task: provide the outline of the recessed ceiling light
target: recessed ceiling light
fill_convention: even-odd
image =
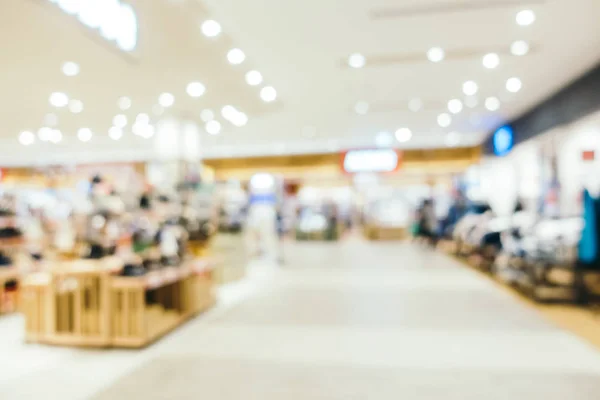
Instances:
[[[357,114],[362,115],[366,115],[368,112],[370,107],[368,102],[362,101],[360,101],[356,103],[354,109]]]
[[[136,135],[147,139],[148,138],[152,137],[154,135],[155,131],[153,126],[147,123],[141,122],[137,122],[133,125],[132,129],[132,132]]]
[[[516,93],[520,91],[522,87],[522,83],[520,79],[515,77],[511,77],[513,78],[508,79],[506,83],[506,88],[509,92],[514,93]]]
[[[154,105],[152,109],[152,113],[157,116],[161,116],[164,112],[165,111],[163,107],[159,105]]]
[[[37,134],[40,141],[49,141],[51,137],[52,133],[52,129],[48,127],[43,127],[38,130]]]
[[[62,67],[62,71],[65,75],[69,77],[73,77],[78,75],[80,71],[80,68],[78,64],[74,62],[65,62]]]
[[[461,137],[457,132],[449,132],[446,136],[445,142],[448,147],[454,147],[458,145],[460,143]]]
[[[410,100],[408,106],[409,110],[413,112],[417,112],[421,110],[423,106],[423,104],[422,100],[418,98],[415,98]]]
[[[221,26],[217,21],[211,20],[207,20],[202,23],[201,28],[203,34],[207,37],[214,37],[218,36],[221,32]]]
[[[196,98],[200,97],[204,94],[206,89],[204,85],[200,82],[190,82],[187,86],[186,90],[187,90],[188,95],[194,98]]]
[[[534,23],[536,19],[535,13],[531,10],[527,9],[528,10],[523,10],[518,12],[516,16],[516,21],[518,25],[523,26],[528,26]]]
[[[108,134],[110,138],[114,140],[118,140],[123,136],[123,132],[121,128],[114,126],[110,128]]]
[[[404,143],[410,141],[412,137],[412,132],[410,129],[406,128],[399,128],[395,133],[396,140],[401,143]]]
[[[448,108],[451,113],[456,114],[460,113],[463,109],[463,104],[461,100],[457,99],[453,99],[448,102]]]
[[[209,109],[204,109],[200,114],[200,118],[201,118],[203,122],[208,122],[214,119],[214,115],[213,111]]]
[[[391,133],[386,131],[382,131],[377,134],[375,140],[377,146],[380,147],[388,147],[392,144],[393,140]]]
[[[124,111],[129,109],[131,107],[132,103],[131,99],[128,97],[124,96],[124,97],[119,98],[118,103],[118,107],[122,110]]]
[[[52,2],[56,2],[61,9],[68,14],[73,15],[77,13],[80,9],[80,6],[82,2],[78,0],[57,0]]]
[[[210,120],[212,121],[207,122],[205,126],[205,131],[211,135],[216,135],[220,133],[221,129],[221,125],[219,121],[215,120]]]
[[[260,95],[263,101],[267,102],[271,102],[275,101],[277,97],[277,93],[275,89],[271,86],[266,86],[261,90]]]
[[[221,110],[221,116],[227,120],[232,120],[238,112],[236,108],[230,105],[225,105]]]
[[[230,64],[237,65],[243,63],[246,57],[244,52],[240,49],[239,48],[235,48],[228,51],[227,58],[230,63]]]
[[[55,92],[53,93],[52,93],[49,99],[50,104],[55,107],[60,108],[65,107],[67,106],[69,102],[69,98],[68,97],[65,93],[61,92]]]
[[[463,93],[468,96],[470,96],[475,95],[478,91],[478,86],[476,82],[470,80],[463,83]]]
[[[366,63],[366,59],[365,56],[359,53],[354,53],[349,56],[348,61],[348,65],[353,68],[360,68],[364,67]]]
[[[32,132],[28,131],[24,131],[19,134],[19,141],[22,145],[27,146],[32,145],[35,141],[35,136]]]
[[[452,119],[450,115],[446,113],[442,113],[437,117],[437,121],[440,126],[444,128],[450,126],[452,121]]]
[[[45,115],[43,122],[45,126],[51,127],[55,127],[58,123],[58,117],[56,114],[52,113],[49,113]]]
[[[241,127],[245,126],[248,122],[248,118],[246,114],[242,112],[237,112],[230,122],[237,127]]]
[[[145,125],[149,124],[150,120],[149,115],[145,113],[141,113],[137,115],[136,120],[136,124],[140,124]]]
[[[77,135],[80,141],[85,142],[86,142],[90,141],[93,135],[92,131],[88,128],[80,128],[77,133]]]
[[[479,102],[477,97],[475,96],[467,96],[465,99],[465,105],[470,108],[474,108],[478,106]]]
[[[56,144],[62,141],[63,136],[61,131],[57,129],[52,129],[51,133],[50,134],[49,141]]]
[[[69,101],[69,109],[72,113],[77,114],[81,113],[83,110],[84,106],[82,101],[75,99],[73,99]]]
[[[529,51],[529,45],[526,41],[520,40],[512,43],[511,48],[511,53],[516,56],[521,56],[526,55]]]
[[[113,122],[112,120],[114,126],[119,128],[123,128],[126,126],[127,126],[128,121],[126,115],[122,114],[118,114],[113,118]]]
[[[500,100],[496,97],[487,97],[485,101],[485,107],[490,111],[497,111],[500,107]]]
[[[484,67],[489,69],[493,69],[497,68],[500,62],[500,59],[497,53],[488,53],[483,57],[482,62]]]
[[[175,99],[173,95],[170,93],[162,93],[159,97],[159,101],[158,101],[161,106],[165,108],[171,107],[174,103]]]
[[[445,57],[445,53],[443,49],[439,47],[434,47],[430,49],[429,49],[427,53],[427,58],[432,62],[437,63],[443,61]]]
[[[253,70],[246,73],[245,78],[247,83],[252,86],[256,86],[262,83],[263,79],[262,75],[259,71]]]

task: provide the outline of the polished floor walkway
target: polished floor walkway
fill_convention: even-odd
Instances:
[[[565,400],[596,400],[600,398],[600,353],[585,342],[545,321],[541,315],[478,275],[444,256],[409,244],[369,243],[354,238],[339,244],[313,243],[286,245],[287,266],[277,268],[254,264],[246,281],[222,289],[219,308],[195,320],[144,351],[92,351],[22,345],[17,316],[0,320],[0,400],[16,399],[173,400],[203,399],[288,400],[422,400],[426,399],[465,400]]]

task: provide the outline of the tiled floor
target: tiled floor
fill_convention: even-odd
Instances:
[[[260,400],[447,399],[595,400],[600,398],[600,353],[586,343],[546,322],[542,316],[478,275],[442,255],[409,244],[370,243],[353,238],[340,244],[308,243],[286,245],[286,266],[278,268],[255,264],[247,280],[221,290],[219,308],[195,320],[144,351],[88,351],[22,345],[18,318],[0,319],[0,399],[86,399],[105,400],[138,399],[231,399]]]

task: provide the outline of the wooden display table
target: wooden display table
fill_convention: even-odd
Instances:
[[[58,345],[102,347],[143,347],[170,331],[194,315],[211,307],[214,303],[212,276],[208,261],[195,259],[187,262],[182,266],[162,269],[139,277],[125,277],[114,274],[119,270],[111,261],[93,261],[81,260],[62,263],[48,273],[34,274],[26,278],[22,284],[22,309],[25,315],[27,341]]]
[[[387,226],[375,225],[367,225],[364,230],[364,233],[367,238],[371,240],[403,240],[407,238],[408,234],[407,229],[404,227]]]
[[[0,267],[0,314],[12,312],[16,310],[17,304],[17,292],[16,288],[12,288],[10,284],[14,282],[18,284],[19,280],[19,274],[17,269],[13,267]]]

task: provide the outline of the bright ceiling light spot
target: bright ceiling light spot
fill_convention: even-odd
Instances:
[[[145,113],[141,113],[137,115],[136,120],[136,124],[149,124],[150,120],[149,115]]]
[[[119,0],[102,0],[102,8],[101,12],[104,14],[102,18],[100,29],[100,34],[106,39],[110,41],[116,40],[121,33],[122,26],[121,25],[119,15],[120,17],[121,10]]]
[[[131,99],[128,97],[124,96],[118,99],[118,106],[121,110],[125,111],[129,109],[131,107],[132,103]]]
[[[437,118],[438,125],[444,128],[450,126],[452,122],[452,119],[450,115],[446,113],[441,113]]]
[[[159,97],[158,101],[161,106],[165,108],[171,107],[174,103],[175,99],[173,95],[170,93],[162,93]]]
[[[362,101],[360,101],[355,104],[354,110],[357,114],[362,115],[366,115],[368,112],[370,107],[368,102]]]
[[[379,147],[388,147],[392,145],[393,139],[392,135],[388,132],[387,131],[383,131],[378,133],[375,139],[376,145]]]
[[[114,126],[122,129],[123,128],[126,126],[127,126],[128,120],[125,114],[118,114],[113,118],[113,122],[112,120]]]
[[[83,102],[79,100],[75,99],[73,99],[69,101],[69,109],[72,113],[77,114],[81,113],[83,111],[84,107]]]
[[[209,109],[204,109],[200,114],[200,118],[201,118],[203,122],[208,122],[214,119],[214,113],[213,111]]]
[[[147,139],[151,138],[155,133],[155,130],[153,126],[147,123],[140,122],[136,122],[133,126],[132,128],[132,132],[136,135]]]
[[[221,26],[217,21],[211,20],[207,20],[202,23],[201,28],[202,33],[207,37],[214,37],[218,36],[221,32],[222,30]]]
[[[470,96],[475,95],[478,91],[478,86],[476,82],[470,80],[463,83],[463,87],[462,87],[464,95]]]
[[[500,62],[500,59],[497,53],[488,53],[483,57],[482,62],[484,67],[490,69],[494,69],[498,67]]]
[[[55,92],[53,93],[52,93],[49,99],[50,104],[55,107],[60,108],[65,107],[67,106],[69,102],[69,98],[68,97],[65,93],[61,92]]]
[[[80,9],[78,13],[78,17],[79,21],[91,29],[95,29],[99,28],[103,20],[103,0],[85,0],[80,2]]]
[[[456,132],[449,132],[446,136],[445,141],[447,146],[450,147],[455,147],[459,145],[461,139],[461,135]]]
[[[119,31],[116,40],[118,47],[127,52],[132,51],[136,48],[137,44],[138,28],[137,14],[129,4],[121,4],[118,18],[119,20]]]
[[[19,138],[18,138],[20,143],[25,146],[29,146],[35,142],[35,136],[32,132],[28,131],[24,131],[19,134]]]
[[[114,126],[110,128],[108,134],[110,138],[114,140],[118,140],[123,136],[123,132],[121,128]]]
[[[221,115],[227,120],[232,120],[238,112],[235,107],[234,107],[230,105],[225,105],[221,110]]]
[[[404,143],[410,141],[412,137],[412,132],[410,129],[406,128],[399,128],[395,133],[396,140],[401,143]]]
[[[417,112],[421,110],[423,106],[423,104],[422,100],[418,98],[415,98],[410,100],[408,106],[409,110],[413,112]]]
[[[245,126],[248,122],[248,118],[246,114],[242,112],[237,112],[231,121],[232,124],[237,127],[241,127]]]
[[[57,3],[59,7],[60,8],[65,12],[72,15],[76,14],[80,9],[80,4],[83,3],[79,0],[58,0]]]
[[[434,47],[430,49],[429,49],[427,53],[427,58],[432,62],[437,63],[443,61],[445,57],[445,53],[443,49],[439,47]]]
[[[210,120],[212,121],[207,122],[205,126],[205,131],[211,135],[215,135],[219,134],[221,130],[221,123],[215,120]]]
[[[534,23],[536,19],[535,13],[531,10],[527,9],[528,10],[523,10],[518,12],[516,16],[516,21],[518,25],[523,26],[528,26]]]
[[[460,113],[463,109],[463,104],[461,100],[457,99],[453,99],[448,102],[448,109],[451,113],[456,114]]]
[[[511,48],[511,53],[516,56],[521,56],[526,55],[529,51],[529,45],[526,41],[520,40],[512,43]]]
[[[88,128],[80,128],[77,133],[77,135],[80,141],[85,142],[87,142],[91,140],[93,135],[93,132]]]
[[[467,96],[465,100],[465,105],[470,108],[474,108],[478,106],[479,102],[478,98],[475,96]]]
[[[51,127],[55,127],[58,123],[58,117],[56,114],[52,113],[49,113],[45,115],[43,122],[45,126]]]
[[[37,134],[40,141],[49,141],[52,135],[52,129],[48,127],[43,127],[38,130]]]
[[[196,98],[200,97],[204,94],[206,89],[204,85],[200,82],[190,82],[187,86],[186,90],[189,96]]]
[[[487,97],[485,101],[485,107],[490,111],[497,111],[500,107],[500,100],[496,97]]]
[[[267,102],[271,102],[275,101],[277,97],[277,93],[275,89],[271,86],[266,86],[261,90],[260,95],[263,101]]]
[[[61,131],[57,129],[52,129],[50,134],[49,141],[56,144],[62,141],[63,136]]]
[[[508,79],[506,83],[506,88],[509,92],[514,93],[516,93],[520,91],[522,87],[522,83],[520,79],[515,77],[511,77],[513,78]]]
[[[253,70],[246,73],[245,78],[247,83],[252,86],[256,86],[262,83],[263,79],[262,75],[259,71]]]
[[[62,71],[65,75],[69,77],[73,77],[78,75],[80,71],[80,68],[78,64],[74,62],[65,62],[62,67]]]
[[[366,64],[366,60],[365,56],[359,53],[354,53],[349,56],[348,61],[348,65],[353,68],[361,68],[365,66]]]
[[[243,63],[246,57],[244,52],[240,49],[239,48],[235,48],[230,50],[227,54],[227,58],[230,64],[237,65]]]

